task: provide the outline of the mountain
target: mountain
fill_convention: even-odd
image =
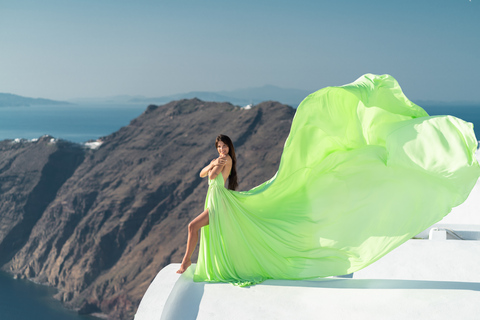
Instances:
[[[228,102],[233,104],[242,105],[244,104],[243,101],[238,101],[238,99],[226,96],[213,92],[192,91],[192,92],[176,94],[172,95],[153,98],[134,98],[129,100],[129,102],[134,103],[163,103],[174,100],[191,99],[197,98],[197,99],[205,101],[222,102]]]
[[[139,95],[118,95],[114,96],[103,97],[89,98],[81,98],[69,99],[70,102],[77,104],[101,104],[116,105],[129,104],[133,101],[147,99],[143,96]],[[148,106],[148,103],[144,104]],[[171,101],[176,99],[172,99]]]
[[[281,88],[276,86],[270,85],[266,85],[261,87],[255,87],[230,91],[223,91],[219,93],[231,97],[238,99],[244,99],[245,101],[249,101],[254,104],[264,101],[272,100],[277,101],[290,105],[295,108],[299,105],[301,101],[313,91],[308,90],[294,89]]]
[[[278,101],[296,108],[305,97],[313,91],[281,88],[273,85],[266,85],[261,87],[255,87],[230,91],[210,92],[197,91],[153,98],[135,98],[128,100],[133,103],[163,103],[174,100],[198,98],[202,100],[220,102],[229,102],[235,105],[244,106],[250,104],[256,104],[265,101]]]
[[[231,137],[236,146],[240,190],[250,189],[272,177],[278,168],[281,154],[295,111],[292,107],[275,102],[263,102],[248,110],[227,103],[205,102],[198,99],[191,99],[171,102],[160,106],[150,105],[143,114],[118,131],[102,139],[102,145],[96,150],[42,136],[38,141],[4,141],[0,143],[0,258],[1,269],[21,278],[25,278],[58,288],[57,298],[66,306],[84,314],[106,313],[109,319],[132,319],[139,302],[148,286],[160,269],[172,262],[180,262],[185,249],[188,222],[202,211],[207,189],[207,181],[199,177],[200,170],[216,156],[214,142],[217,135],[223,132]]]
[[[12,94],[8,93],[0,93],[0,107],[12,107],[23,106],[46,105],[67,105],[72,103],[62,101],[58,101],[40,98],[30,98]]]

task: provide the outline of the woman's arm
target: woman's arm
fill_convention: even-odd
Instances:
[[[214,179],[218,176],[218,174],[224,170],[225,166],[230,166],[231,168],[231,158],[228,156],[221,156],[216,160],[219,160],[219,165],[214,166],[212,170],[208,172],[209,178],[209,179],[213,180]]]
[[[219,158],[212,160],[209,165],[205,166],[201,171],[200,173],[200,177],[203,178],[207,176],[211,172],[215,169],[220,168],[218,171],[215,175],[216,178],[216,176],[223,168],[226,163],[226,158],[224,157],[219,157]],[[209,178],[213,179],[212,177]]]
[[[215,165],[208,173],[209,179],[212,180],[216,178],[218,174],[222,171],[225,165],[225,158],[223,158],[223,164]],[[220,156],[219,158],[216,160],[220,160]]]
[[[209,165],[205,166],[201,171],[200,173],[200,177],[203,178],[207,176],[209,172],[214,166],[213,164],[214,160],[212,160]]]

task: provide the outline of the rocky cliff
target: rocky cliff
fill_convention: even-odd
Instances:
[[[205,102],[195,99],[172,102],[161,106],[150,105],[142,115],[120,130],[102,139],[103,143],[98,150],[87,150],[77,145],[45,137],[35,142],[19,142],[5,141],[0,143],[0,260],[3,269],[18,276],[56,287],[59,291],[57,296],[67,307],[78,309],[80,313],[104,313],[111,319],[131,319],[143,294],[158,271],[171,262],[180,262],[185,249],[187,223],[202,211],[208,183],[197,174],[217,154],[213,142],[219,133],[230,135],[236,147],[240,190],[249,189],[272,177],[277,170],[283,145],[288,134],[294,113],[294,108],[274,102],[264,102],[249,110],[242,109],[227,103]]]

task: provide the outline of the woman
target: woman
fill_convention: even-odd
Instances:
[[[328,87],[307,96],[297,109],[282,155],[278,171],[274,177],[261,185],[245,192],[229,191],[224,186],[226,177],[233,173],[235,159],[231,142],[217,142],[220,157],[202,170],[201,176],[209,175],[209,186],[204,212],[190,224],[187,252],[179,272],[183,272],[190,264],[190,258],[197,241],[198,230],[202,227],[199,255],[194,275],[194,281],[229,282],[243,287],[270,279],[303,279],[348,274],[363,268],[443,218],[451,209],[465,201],[480,175],[480,167],[475,157],[477,144],[472,125],[452,116],[429,116],[424,110],[407,99],[395,79],[388,75],[367,74],[350,84],[339,87]]]
[[[229,189],[235,190],[237,186],[236,162],[236,158],[233,144],[230,138],[226,135],[220,134],[216,139],[215,145],[219,154],[219,157],[211,161],[210,164],[203,168],[200,173],[200,177],[203,178],[208,176],[209,180],[215,180],[220,174],[224,183],[224,185],[229,178]],[[209,224],[209,208],[206,208],[202,213],[189,223],[188,228],[188,235],[186,252],[179,269],[177,273],[183,273],[191,264],[191,257],[198,241],[198,233],[201,228]]]

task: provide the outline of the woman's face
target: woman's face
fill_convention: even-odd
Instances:
[[[229,151],[229,149],[228,145],[221,141],[218,141],[217,146],[217,150],[220,155],[227,155]]]

